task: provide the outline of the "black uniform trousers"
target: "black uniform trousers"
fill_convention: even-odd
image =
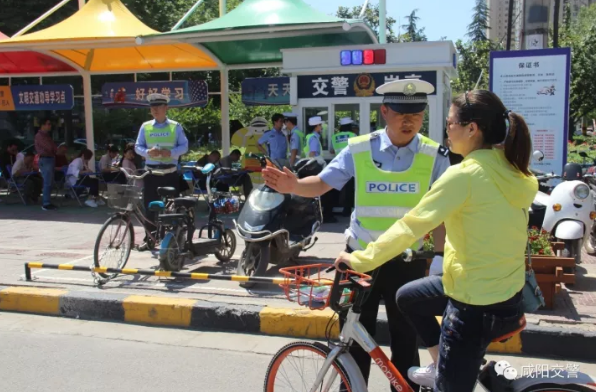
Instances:
[[[160,200],[161,198],[156,190],[161,187],[173,187],[179,191],[180,183],[179,174],[175,172],[163,175],[156,175],[150,174],[144,178],[144,184],[143,195],[145,212],[145,216],[151,223],[145,221],[145,227],[148,231],[152,232],[156,231],[156,226],[153,224],[156,220],[156,214],[148,209],[149,202]]]
[[[374,339],[376,332],[377,317],[381,299],[384,301],[387,315],[390,337],[391,361],[402,375],[409,383],[415,392],[419,391],[419,386],[410,381],[407,377],[407,372],[410,367],[420,365],[416,332],[398,308],[396,302],[396,291],[407,283],[424,277],[426,272],[426,260],[417,260],[407,263],[399,259],[393,259],[372,272],[366,274],[376,273],[376,279],[362,307],[362,312],[360,316],[360,322]],[[370,372],[371,358],[355,341],[350,348],[350,353],[358,365],[367,384]],[[343,327],[344,320],[340,318],[340,327]],[[346,252],[351,253],[351,249],[347,247]],[[391,391],[396,392],[395,388],[391,387]]]

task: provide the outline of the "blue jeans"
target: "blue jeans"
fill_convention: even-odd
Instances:
[[[397,291],[396,298],[398,307],[414,327],[427,347],[439,346],[439,355],[434,392],[472,392],[487,348],[492,340],[515,330],[519,327],[519,321],[523,314],[521,291],[504,302],[482,306],[466,304],[445,296],[442,284],[442,277],[434,275],[406,284]],[[440,328],[435,316],[444,316]]]
[[[55,158],[51,157],[39,157],[39,166],[40,170],[43,180],[43,200],[42,205],[45,206],[51,204],[51,192],[53,184],[54,179],[55,165]]]

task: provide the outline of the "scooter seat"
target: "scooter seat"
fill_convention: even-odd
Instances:
[[[179,193],[175,188],[171,187],[158,187],[157,190],[158,195],[162,197],[176,197],[180,194]]]
[[[173,200],[176,207],[195,208],[198,203],[198,199],[194,197],[181,197]]]
[[[534,201],[531,205],[532,212],[533,211],[537,211],[546,209],[546,207],[545,205],[540,203],[536,201]]]

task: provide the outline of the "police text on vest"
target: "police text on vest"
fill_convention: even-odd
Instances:
[[[414,194],[419,193],[419,183],[414,183],[410,182],[406,183],[392,182],[366,182],[366,193],[387,193],[410,194]]]
[[[160,133],[150,133],[149,137],[166,137],[170,136],[170,132],[164,132]]]

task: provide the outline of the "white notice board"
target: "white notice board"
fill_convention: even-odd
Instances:
[[[532,162],[532,167],[541,171],[561,174],[567,158],[567,144],[569,117],[569,92],[570,58],[571,54],[569,48],[516,51],[508,51],[490,52],[490,90],[497,94],[507,108],[522,115],[525,119],[532,135],[533,150],[540,150],[546,155],[542,163]]]

